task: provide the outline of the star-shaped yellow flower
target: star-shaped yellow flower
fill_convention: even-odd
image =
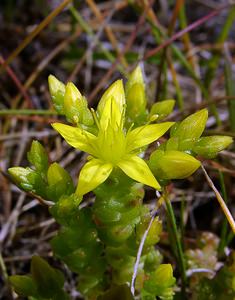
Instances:
[[[124,127],[125,117],[125,105],[126,107],[124,88],[121,80],[118,80],[109,87],[100,100],[97,111],[94,115],[98,129],[97,135],[92,134],[81,127],[74,127],[59,123],[52,124],[53,128],[59,132],[67,142],[72,146],[90,154],[91,157],[81,170],[76,191],[77,196],[82,196],[95,188],[106,180],[114,168],[118,167],[128,176],[137,181],[150,186],[156,189],[160,189],[160,186],[144,160],[138,156],[140,148],[153,142],[163,135],[174,123],[168,122],[157,124],[149,124],[126,131]]]

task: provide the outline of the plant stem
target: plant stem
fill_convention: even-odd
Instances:
[[[178,255],[178,261],[180,268],[182,284],[182,288],[181,290],[183,299],[186,299],[185,290],[187,278],[186,277],[186,268],[184,255],[177,228],[176,221],[173,209],[171,203],[169,199],[167,190],[165,188],[164,193],[164,197],[166,205],[168,215],[171,222],[172,227],[172,231],[174,235],[174,237],[176,244]]]
[[[222,226],[220,239],[220,243],[218,249],[219,256],[220,255],[222,255],[225,247],[226,246],[227,238],[228,227],[228,223],[226,219],[224,219]],[[227,199],[227,194],[225,186],[224,178],[224,174],[220,171],[219,170],[220,187],[221,185],[222,195],[223,197],[225,202],[227,203],[228,197]]]
[[[180,215],[180,227],[181,241],[182,249],[184,249],[184,237],[185,229],[184,220],[185,204],[185,195],[183,194],[181,198]]]
[[[0,251],[0,268],[2,271],[2,273],[4,281],[6,281],[7,283],[8,279],[8,275],[6,267],[1,253]]]

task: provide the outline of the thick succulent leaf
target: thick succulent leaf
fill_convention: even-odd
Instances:
[[[32,276],[37,288],[37,291],[41,297],[49,298],[54,296],[56,294],[62,290],[64,283],[64,277],[62,273],[58,270],[51,267],[45,260],[38,256],[34,256],[32,257],[31,266],[31,272]]]
[[[182,179],[187,177],[194,173],[200,166],[200,161],[199,161],[190,155],[183,152],[172,150],[167,151],[155,150],[150,157],[149,165],[151,169],[155,176],[159,179]]]
[[[190,115],[181,122],[179,124],[175,130],[176,131],[172,132],[171,136],[176,136],[180,138],[180,140],[195,140],[199,138],[203,132],[205,128],[208,117],[208,113],[207,109],[203,109],[199,111],[191,115]]]
[[[203,137],[198,140],[195,144],[193,150],[196,153],[206,158],[213,158],[221,151],[228,147],[233,141],[233,140],[231,137],[227,136],[210,136],[206,137]]]
[[[46,171],[48,167],[48,156],[44,148],[38,141],[34,140],[32,143],[30,150],[27,155],[28,161],[34,166],[37,171],[42,172],[46,172]]]
[[[14,275],[9,277],[9,280],[14,289],[16,293],[22,296],[33,296],[37,294],[36,290],[36,286],[31,276],[25,275]]]
[[[111,288],[106,292],[102,295],[98,297],[98,300],[121,300],[119,299],[126,300],[134,300],[134,298],[131,293],[130,288],[125,284],[122,285],[114,286]]]

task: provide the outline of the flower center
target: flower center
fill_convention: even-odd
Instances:
[[[99,132],[97,139],[98,153],[98,157],[102,159],[103,161],[112,163],[114,165],[118,163],[125,154],[126,150],[126,140],[123,132],[121,128],[119,127],[113,128],[111,125],[107,127],[105,131],[101,130]]]

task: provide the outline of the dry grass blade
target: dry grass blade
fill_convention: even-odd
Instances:
[[[39,33],[56,17],[72,0],[65,0],[53,11],[36,27],[22,42],[10,55],[5,61],[3,65],[2,64],[2,68],[4,68],[11,63],[14,59]]]
[[[206,22],[210,19],[214,17],[220,13],[222,9],[228,8],[228,5],[227,5],[225,6],[224,6],[219,9],[214,10],[210,13],[196,21],[192,23],[184,29],[178,32],[164,42],[159,46],[154,49],[148,51],[145,55],[143,59],[145,60],[156,54],[161,50],[168,46],[169,45],[174,41],[186,34],[187,32],[191,31]]]
[[[213,190],[220,205],[230,225],[233,232],[234,234],[235,232],[235,222],[232,215],[229,210],[225,202],[217,189],[213,183],[211,179],[203,166],[201,164],[201,167],[203,171],[209,185]]]

